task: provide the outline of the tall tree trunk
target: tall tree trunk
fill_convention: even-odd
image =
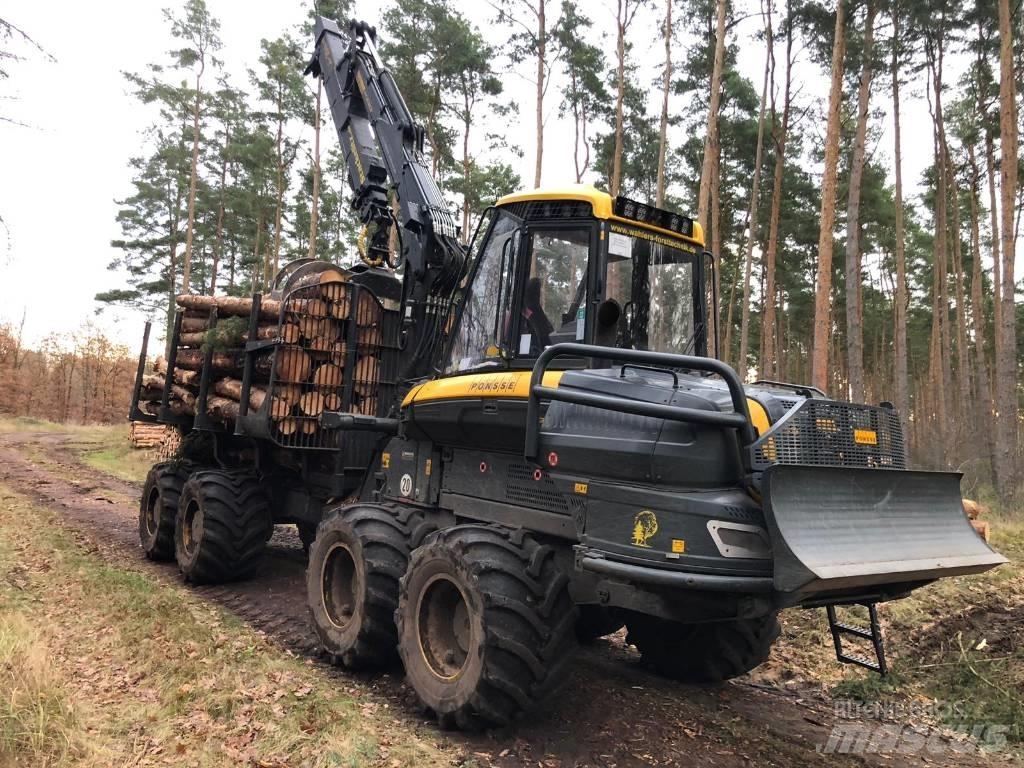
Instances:
[[[1001,311],[996,350],[997,459],[996,472],[997,489],[1002,499],[1009,503],[1016,494],[1018,397],[1016,377],[1015,290],[1014,268],[1015,240],[1015,209],[1018,175],[1018,139],[1017,110],[1014,75],[1012,22],[1009,0],[999,0],[1000,56],[1000,137],[1001,159],[1000,169],[1002,278]]]
[[[545,6],[546,0],[537,0],[537,82],[536,105],[536,142],[537,146],[536,157],[534,186],[539,187],[541,183],[542,173],[544,135],[544,123],[543,106],[545,89],[547,32],[546,27]]]
[[[758,203],[762,162],[767,95],[773,50],[773,33],[771,23],[771,4],[772,0],[768,0],[768,11],[765,15],[767,43],[762,88],[758,120],[757,140],[754,169],[748,213],[748,234],[744,257],[744,270],[739,353],[737,361],[741,376],[745,376],[748,364],[747,358],[748,354],[751,282],[753,250],[758,234]],[[768,301],[763,295],[762,300]]]
[[[995,346],[998,347],[998,336],[1000,332],[1002,307],[1001,300],[1002,271],[999,217],[999,206],[995,178],[994,140],[990,131],[986,129],[985,143],[986,151],[986,169],[988,185],[992,257],[993,261],[994,327]]]
[[[463,115],[463,154],[462,158],[463,182],[462,240],[464,244],[468,244],[471,235],[470,230],[470,165],[469,142],[470,138],[472,106],[469,99],[468,90],[464,84],[463,91],[464,108]]]
[[[698,216],[701,227],[707,236],[708,224],[710,216],[711,189],[714,162],[718,154],[718,121],[720,105],[722,71],[724,66],[726,20],[726,0],[716,0],[716,31],[714,57],[712,69],[707,126],[707,135],[705,144],[698,198]]]
[[[952,242],[951,253],[952,257],[956,304],[957,360],[957,375],[956,384],[958,401],[955,408],[958,427],[966,425],[969,414],[967,410],[971,401],[970,390],[972,380],[967,343],[967,327],[964,266],[963,261],[959,199],[959,193],[953,167],[952,159],[947,152],[946,163],[948,178],[947,185],[950,192],[951,218],[950,235]],[[959,438],[956,445],[963,443]]]
[[[776,281],[776,269],[785,160],[785,151],[789,121],[793,58],[792,53],[793,36],[790,3],[787,2],[786,70],[782,120],[780,125],[777,118],[773,84],[771,105],[772,121],[772,136],[775,147],[775,163],[768,238],[765,254],[765,268],[766,278],[764,311],[762,321],[762,347],[760,374],[762,378],[783,378],[783,368],[777,359],[776,332],[776,307],[781,305],[781,298],[777,296]],[[772,51],[772,79],[774,85],[774,55]]]
[[[720,180],[721,158],[719,153],[713,157],[711,172],[712,176],[711,185],[711,216],[710,220],[711,234],[711,252],[719,258],[719,265],[723,263],[720,256],[722,252],[720,196]],[[717,345],[720,311],[715,301],[708,319],[708,326],[711,338],[716,340],[716,346],[715,353],[720,359],[728,355],[728,348],[718,349]],[[721,297],[721,268],[714,271],[714,297]],[[720,144],[716,140],[715,145],[720,149]]]
[[[975,425],[984,435],[991,465],[995,465],[996,455],[994,433],[992,418],[993,407],[987,356],[985,351],[986,325],[983,296],[982,257],[981,251],[978,194],[980,186],[980,176],[973,142],[967,142],[968,155],[971,173],[970,205],[972,258],[973,262],[971,288],[971,328],[974,342],[976,389]]]
[[[864,402],[863,319],[861,296],[860,196],[865,160],[866,135],[872,75],[873,44],[876,3],[868,0],[863,41],[862,66],[859,84],[856,129],[848,188],[846,253],[845,258],[847,348],[850,397],[853,402]]]
[[[314,121],[314,141],[312,191],[310,215],[308,258],[317,258],[317,249],[319,218],[319,203],[321,183],[321,165],[320,150],[321,116],[322,78],[317,78],[317,90],[315,102]]]
[[[662,103],[660,121],[658,163],[657,167],[656,198],[655,205],[659,208],[664,208],[665,188],[666,184],[665,171],[667,156],[667,139],[669,96],[671,84],[672,66],[671,54],[672,28],[672,8],[674,0],[666,0],[666,14],[664,26],[665,52],[665,60],[663,76],[663,82]]]
[[[904,205],[903,199],[899,77],[900,69],[898,57],[900,41],[898,4],[894,3],[892,10],[894,39],[891,68],[894,136],[895,186],[895,241],[896,281],[894,300],[895,309],[894,350],[895,403],[905,436],[904,450],[907,446],[910,407],[908,377],[907,322],[908,299],[906,273],[905,246]]]
[[[948,208],[949,192],[948,147],[946,138],[942,98],[945,37],[945,13],[937,24],[936,40],[929,36],[924,40],[927,65],[931,73],[931,91],[929,103],[934,99],[932,107],[934,152],[937,181],[935,197],[935,235],[933,243],[934,303],[933,332],[936,336],[932,372],[932,382],[936,389],[937,417],[942,446],[954,446],[952,435],[956,422],[948,406],[950,398],[955,397],[952,384],[951,361],[952,348],[950,335],[948,274],[949,252],[949,221]],[[947,456],[947,465],[953,456]]]
[[[617,87],[614,124],[614,148],[612,162],[612,172],[610,182],[610,193],[612,197],[618,196],[621,184],[623,141],[623,132],[624,80],[626,16],[628,0],[617,0],[617,60],[616,81]]]
[[[581,168],[580,156],[581,136],[581,121],[585,119],[584,107],[580,104],[580,99],[574,97],[571,102],[571,106],[574,122],[574,153],[573,153],[575,176],[577,184],[581,183],[586,164]],[[571,69],[569,73],[571,84],[571,93],[578,94],[578,82],[575,69]],[[589,147],[586,150],[589,160]]]
[[[220,183],[215,241],[211,267],[210,286],[210,295],[215,295],[219,267],[223,251],[223,229],[225,209],[226,181],[228,162],[228,146],[231,140],[230,128],[225,125],[225,141],[222,153],[222,162],[220,174]]]
[[[845,2],[840,0],[837,5],[832,62],[832,73],[825,150],[818,252],[817,283],[816,288],[814,322],[814,337],[812,359],[812,385],[827,391],[829,384],[829,340],[831,336],[831,315],[832,262],[835,215],[843,68],[845,49]]]
[[[276,191],[275,228],[273,248],[273,271],[270,277],[271,281],[277,273],[279,266],[282,221],[283,217],[285,176],[284,171],[283,125],[284,121],[283,107],[283,85],[278,85],[278,120],[276,142],[276,153],[277,157],[276,170]]]
[[[205,60],[200,58],[200,69],[196,77],[196,94],[192,112],[192,126],[193,142],[191,158],[189,191],[188,200],[188,217],[186,235],[185,251],[183,261],[183,271],[181,292],[185,293],[189,291],[190,286],[195,220],[195,204],[197,189],[199,146],[199,129],[201,105],[201,80],[205,67]]]

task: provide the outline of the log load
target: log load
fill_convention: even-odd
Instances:
[[[196,414],[206,358],[211,362],[205,412],[211,422],[230,428],[241,415],[242,380],[246,362],[246,345],[250,342],[272,342],[253,358],[252,378],[249,390],[248,415],[259,414],[269,419],[272,431],[284,445],[311,446],[337,444],[327,431],[321,440],[319,420],[324,412],[343,410],[350,386],[352,412],[375,415],[378,409],[384,314],[380,304],[367,292],[359,291],[359,302],[354,302],[346,271],[331,267],[292,280],[283,299],[276,294],[262,300],[255,334],[248,333],[253,304],[252,297],[181,295],[177,297],[182,316],[173,368],[165,358],[156,358],[152,374],[143,376],[139,407],[144,413],[159,414],[165,386],[169,386],[168,405],[171,413],[186,416]],[[348,342],[354,338],[357,347],[353,354]]]
[[[177,305],[189,310],[209,312],[213,308],[218,309],[218,314],[248,318],[252,312],[253,299],[249,297],[215,296],[186,294],[179,294],[176,298]],[[263,297],[260,308],[260,317],[269,320],[277,320],[281,310],[281,301]]]

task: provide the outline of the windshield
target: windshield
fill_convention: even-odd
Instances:
[[[682,244],[648,231],[613,225],[609,234],[606,297],[616,301],[623,309],[616,346],[636,349],[687,354],[700,353],[703,324],[696,317],[698,254]]]

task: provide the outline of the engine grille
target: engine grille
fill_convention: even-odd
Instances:
[[[809,398],[796,410],[789,413],[753,446],[753,461],[755,468],[763,469],[773,464],[791,464],[892,469],[906,469],[904,438],[897,413],[891,409]]]
[[[525,464],[512,462],[508,467],[505,495],[508,502],[562,514],[569,514],[569,506],[564,495],[560,493],[554,482],[545,473],[539,480],[535,478],[534,470]]]

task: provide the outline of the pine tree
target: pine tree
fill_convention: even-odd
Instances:
[[[772,22],[772,0],[767,0],[767,7],[762,2],[762,15],[765,24],[766,52],[763,79],[758,118],[757,143],[748,214],[748,234],[744,252],[744,271],[742,301],[740,339],[740,348],[736,365],[743,374],[749,365],[748,351],[751,291],[751,277],[754,245],[758,238],[759,197],[767,95],[774,52],[774,44]],[[766,297],[765,301],[772,301],[775,297]]]
[[[203,108],[203,79],[208,64],[216,68],[221,63],[214,55],[221,47],[219,36],[219,22],[210,15],[204,0],[186,0],[182,16],[177,18],[170,11],[165,11],[165,17],[171,25],[172,36],[181,43],[182,47],[171,51],[173,65],[178,69],[194,71],[194,88],[191,94],[191,158],[188,199],[188,214],[181,290],[188,293],[190,285],[196,216],[195,204],[199,179],[200,131]]]
[[[640,8],[645,5],[646,0],[616,0],[616,61],[614,131],[614,146],[611,161],[611,171],[609,185],[609,192],[614,197],[619,195],[622,182],[622,161],[625,141],[624,130],[626,92],[629,85],[626,80],[628,42],[627,41],[628,32]]]
[[[602,78],[606,65],[602,48],[587,42],[586,38],[593,24],[590,18],[582,14],[572,0],[563,0],[560,22],[552,33],[561,51],[565,72],[565,83],[559,111],[561,116],[571,112],[574,128],[574,150],[573,154],[576,182],[580,184],[591,165],[591,141],[588,137],[588,129],[592,127],[595,120],[607,116],[610,97]]]
[[[867,0],[862,45],[856,120],[856,130],[849,175],[847,210],[846,256],[845,284],[846,290],[846,324],[850,399],[854,402],[863,402],[865,396],[864,379],[863,322],[861,300],[861,252],[862,222],[860,217],[861,185],[864,170],[869,106],[873,69],[875,18],[877,10],[875,0]]]
[[[290,120],[301,119],[308,108],[308,95],[302,77],[303,59],[298,43],[286,36],[270,41],[262,39],[260,62],[262,68],[258,75],[251,75],[258,94],[264,106],[263,115],[270,123],[275,136],[275,205],[273,219],[273,243],[266,253],[264,264],[264,283],[269,286],[280,265],[285,206],[285,201],[291,178],[291,168],[299,148],[299,140],[288,136],[286,126]]]
[[[1002,292],[997,299],[1001,305],[1000,325],[997,330],[996,356],[997,460],[995,471],[997,486],[1001,497],[1009,503],[1016,495],[1018,420],[1017,370],[1015,285],[1015,223],[1018,165],[1018,130],[1012,18],[1008,0],[999,0],[998,8],[1000,48],[999,115],[1001,161],[1000,167],[1001,216]]]
[[[815,307],[812,373],[812,385],[824,390],[829,389],[829,346],[831,335],[831,311],[832,261],[835,215],[841,104],[842,96],[843,65],[845,52],[845,0],[838,0],[836,13],[832,55],[831,80],[825,146],[824,173],[821,190],[821,203]]]

